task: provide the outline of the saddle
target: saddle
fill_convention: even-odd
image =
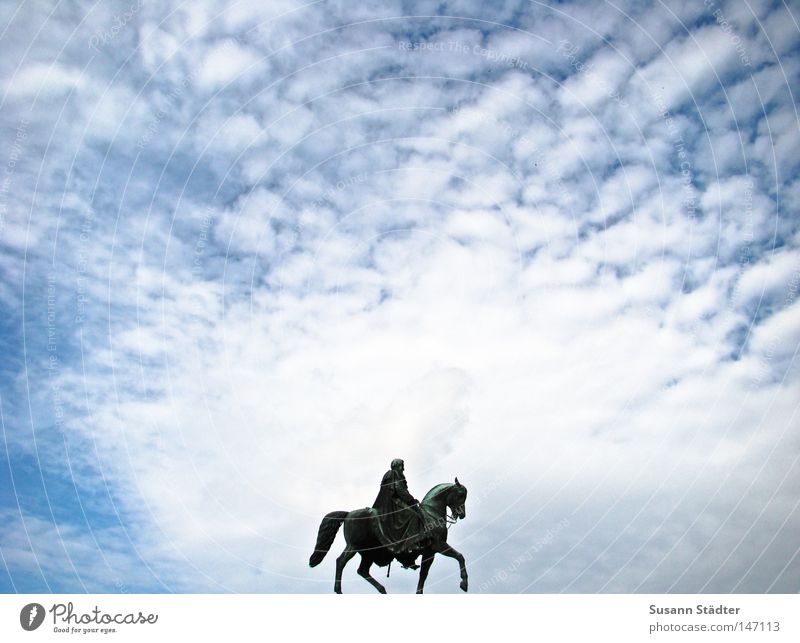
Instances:
[[[397,552],[397,542],[388,536],[385,531],[378,511],[370,506],[364,509],[368,514],[367,518],[371,523],[381,545],[386,548],[397,556],[399,560],[403,556],[407,557],[411,555],[406,552]],[[426,529],[425,522],[419,526],[416,536],[415,548],[422,548],[427,539],[424,536]]]

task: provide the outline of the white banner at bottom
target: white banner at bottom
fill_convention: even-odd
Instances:
[[[800,595],[433,595],[423,596],[341,595],[123,595],[0,595],[0,641],[148,641],[212,640],[243,641],[292,641],[299,640],[352,641],[374,636],[383,643],[406,642],[412,639],[457,638],[492,641],[647,641],[705,640],[799,642]]]

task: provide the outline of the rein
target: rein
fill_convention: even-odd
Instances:
[[[447,526],[448,531],[452,525],[456,524],[457,520],[457,517],[449,515],[446,512],[445,517],[445,519]]]

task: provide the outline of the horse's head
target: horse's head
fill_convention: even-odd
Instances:
[[[451,514],[455,519],[465,519],[466,515],[465,505],[467,494],[467,489],[459,482],[456,476],[455,483],[450,488],[447,494],[446,501],[448,507],[450,508]]]

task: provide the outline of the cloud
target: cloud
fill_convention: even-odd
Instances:
[[[260,60],[258,56],[244,47],[233,41],[224,41],[209,47],[200,65],[198,80],[200,87],[206,90],[218,89],[233,80],[237,79],[245,74],[255,73],[253,67],[259,65]]]
[[[32,96],[41,94],[50,95],[56,95],[65,93],[79,85],[82,81],[80,72],[76,69],[68,68],[58,64],[49,65],[42,63],[36,63],[24,66],[12,81],[6,84],[6,93],[11,95]]]
[[[88,39],[109,29],[115,17],[84,8],[48,19],[26,4],[12,25],[30,41],[41,23],[45,34],[15,68],[3,62],[4,124],[11,136],[0,185],[2,340],[10,356],[1,372],[4,447],[14,492],[0,496],[5,527],[0,536],[10,587],[63,591],[329,591],[331,567],[306,568],[320,518],[329,511],[369,505],[390,459],[403,457],[414,496],[456,476],[469,487],[468,519],[450,530],[451,543],[464,552],[477,591],[788,591],[798,564],[791,528],[796,528],[798,285],[796,119],[791,88],[800,70],[785,7],[690,3],[680,7],[450,3],[405,11],[398,3],[176,7],[146,3],[109,41],[93,49]],[[433,566],[430,591],[455,591],[457,570],[446,561]],[[352,576],[347,591],[371,591]],[[391,589],[409,589],[410,576]]]

